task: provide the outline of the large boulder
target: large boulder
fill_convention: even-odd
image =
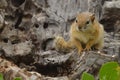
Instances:
[[[117,23],[117,25],[120,20],[120,16],[119,18],[120,14],[119,15],[120,11],[120,1],[118,0],[115,1],[106,1],[103,6],[103,13],[102,11],[103,14],[101,19],[101,23],[104,24],[104,27],[107,32],[110,32],[116,30],[116,28],[117,28],[115,24]],[[118,26],[119,26],[119,25],[118,24]]]

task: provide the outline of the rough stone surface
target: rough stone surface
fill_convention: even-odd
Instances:
[[[26,71],[25,69],[20,69],[19,67],[12,63],[2,58],[0,58],[0,73],[3,73],[4,77],[5,75],[4,80],[12,80],[16,77],[22,76],[21,77],[21,79],[24,80],[41,80],[42,78],[42,76],[38,73],[33,71],[33,72]]]
[[[116,57],[112,57],[112,56],[97,52],[98,51],[92,51],[88,52],[83,52],[83,54],[81,56],[75,55],[73,57],[74,60],[78,60],[74,62],[76,63],[72,64],[73,66],[71,67],[74,67],[73,70],[74,71],[76,72],[72,72],[74,73],[70,76],[71,80],[79,79],[77,80],[79,80],[81,75],[82,75],[83,72],[87,72],[92,73],[95,77],[96,75],[96,79],[98,77],[97,73],[99,72],[100,66],[100,65],[105,63],[106,61],[109,62],[107,61],[112,61],[116,60]],[[78,59],[75,59],[76,58]]]
[[[0,0],[0,58],[0,72],[7,76],[9,76],[4,79],[7,80],[11,80],[15,77],[19,75],[20,76],[25,80],[30,80],[28,77],[29,73],[32,76],[31,80],[69,80],[69,79],[74,80],[80,79],[81,75],[82,75],[83,71],[89,72],[94,75],[97,79],[100,66],[104,63],[110,61],[118,61],[120,64],[120,16],[120,4],[119,0]],[[74,50],[70,53],[65,53],[56,51],[54,47],[54,40],[55,36],[59,35],[63,37],[64,37],[65,41],[69,39],[69,31],[71,23],[74,21],[77,14],[84,11],[89,11],[95,14],[97,19],[103,24],[106,31],[105,34],[105,45],[102,51],[100,52],[94,51],[84,52],[81,55],[77,54],[76,50]],[[7,69],[5,65],[2,64],[6,64],[6,59],[9,60],[9,61],[7,61],[8,68]],[[5,60],[5,63],[1,62]],[[14,62],[13,63],[9,62],[10,61]],[[101,53],[103,54],[98,54]]]
[[[116,1],[106,1],[103,6],[103,13],[102,11],[103,14],[101,19],[101,23],[103,23],[105,27],[105,30],[108,32],[114,31],[114,27],[116,23],[116,22],[120,21],[120,16],[119,18],[120,14],[119,15],[120,11],[120,1],[118,0]]]

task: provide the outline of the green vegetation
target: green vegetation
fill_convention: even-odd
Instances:
[[[109,62],[105,64],[101,67],[99,74],[100,80],[120,80],[120,70],[119,69],[120,67],[117,62]]]
[[[3,80],[3,76],[0,72],[0,80]]]
[[[22,78],[20,77],[15,77],[15,79],[13,80],[22,80]],[[0,72],[0,80],[4,80],[3,77],[3,76]]]
[[[110,62],[103,64],[103,66],[101,68],[99,72],[99,80],[120,80],[120,67],[118,63],[116,62]],[[95,80],[94,77],[90,74],[84,72],[82,75],[82,80]]]
[[[22,80],[22,78],[21,77],[17,77],[13,80]]]
[[[93,76],[92,75],[85,72],[84,72],[82,76],[82,80],[95,80]]]

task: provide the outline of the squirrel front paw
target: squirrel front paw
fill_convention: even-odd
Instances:
[[[91,49],[91,47],[89,46],[85,46],[87,47],[83,50],[88,51],[92,50]]]

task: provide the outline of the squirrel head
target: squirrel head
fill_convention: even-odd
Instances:
[[[77,30],[80,31],[84,31],[89,29],[91,25],[92,26],[93,25],[95,18],[95,14],[88,12],[85,12],[78,14],[75,21],[76,27]]]

